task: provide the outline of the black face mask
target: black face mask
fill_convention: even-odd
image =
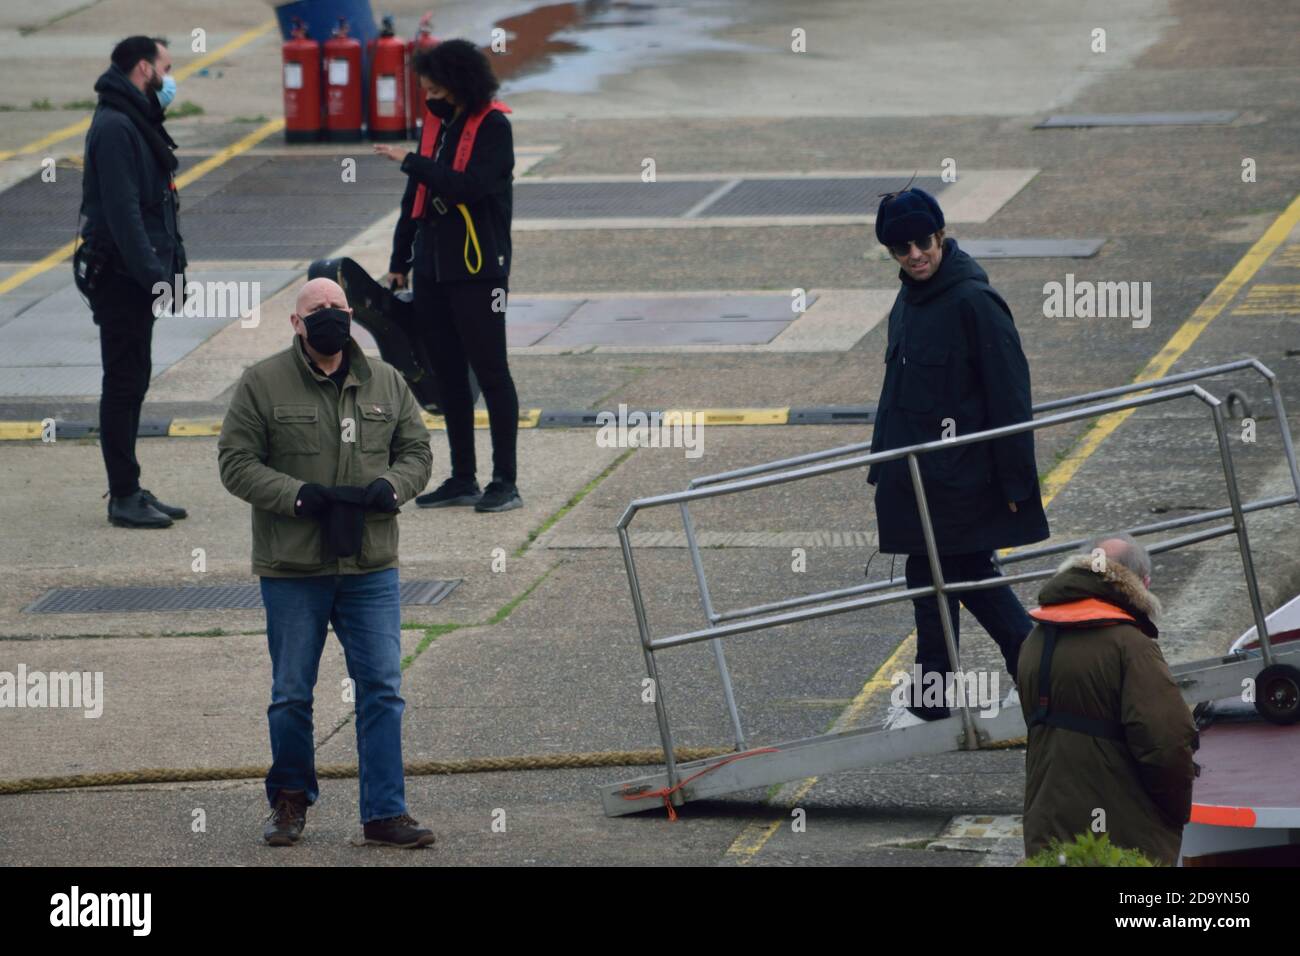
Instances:
[[[454,116],[456,107],[445,99],[439,99],[429,98],[425,101],[431,113],[436,117],[445,122],[451,120]]]
[[[341,351],[348,341],[350,334],[350,314],[342,309],[332,308],[324,308],[302,317],[307,331],[307,343],[315,350],[325,356],[333,355]]]

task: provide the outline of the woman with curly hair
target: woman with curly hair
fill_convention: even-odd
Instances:
[[[507,362],[505,319],[511,252],[513,141],[507,106],[493,99],[499,85],[485,54],[468,40],[448,40],[416,54],[413,65],[428,100],[418,153],[388,145],[374,145],[375,152],[399,162],[408,178],[386,281],[394,289],[406,286],[410,272],[421,337],[436,376],[451,456],[451,476],[436,489],[416,497],[419,507],[474,505],[479,512],[506,511],[523,506],[516,485],[517,395]],[[478,380],[488,411],[493,454],[492,480],[482,492],[476,480],[473,399],[469,379],[471,367]]]

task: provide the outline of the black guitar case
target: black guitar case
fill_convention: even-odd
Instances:
[[[308,279],[323,277],[340,284],[353,311],[353,319],[373,336],[378,346],[381,358],[401,372],[422,407],[432,413],[440,413],[437,382],[425,349],[415,330],[415,316],[410,290],[390,291],[373,279],[363,267],[352,258],[320,259],[312,263],[308,272]],[[469,378],[473,401],[477,402],[481,390],[471,368]]]

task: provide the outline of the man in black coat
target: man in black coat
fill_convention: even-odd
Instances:
[[[178,204],[173,176],[178,164],[173,152],[176,145],[163,126],[163,110],[176,91],[170,76],[171,60],[164,41],[137,35],[120,42],[112,52],[112,63],[94,85],[100,98],[85,142],[81,235],[83,247],[74,261],[79,286],[86,290],[100,335],[103,375],[100,408],[100,442],[109,481],[108,518],[117,527],[164,528],[186,515],[185,509],[164,504],[139,485],[140,467],[134,451],[141,411],[152,373],[151,346],[153,323],[171,297],[155,292],[157,282],[171,289],[187,264],[177,221]]]
[[[884,198],[877,214],[876,235],[899,264],[902,287],[889,316],[885,373],[872,440],[873,453],[1031,420],[1030,373],[1008,305],[989,284],[986,272],[944,234],[944,216],[934,197],[914,187]],[[1040,541],[1049,535],[1039,489],[1032,432],[931,452],[918,457],[945,583],[1001,576],[992,560],[993,550]],[[871,466],[867,480],[874,485],[881,552],[906,555],[907,586],[921,587],[933,584],[917,506],[906,458]],[[952,623],[956,631],[960,599],[999,645],[1009,673],[1016,675],[1019,650],[1033,623],[1009,586],[1002,586],[949,597]],[[914,600],[917,635],[917,660],[921,673],[951,673],[936,597]],[[949,716],[948,706],[918,706],[908,708],[923,720]]]

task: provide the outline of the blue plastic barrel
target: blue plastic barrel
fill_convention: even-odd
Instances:
[[[378,35],[378,30],[369,0],[297,0],[274,7],[283,38],[287,40],[292,35],[293,19],[299,17],[306,25],[309,38],[321,42],[329,38],[337,25],[340,17],[346,18],[349,28],[349,36],[356,38],[365,46]]]

